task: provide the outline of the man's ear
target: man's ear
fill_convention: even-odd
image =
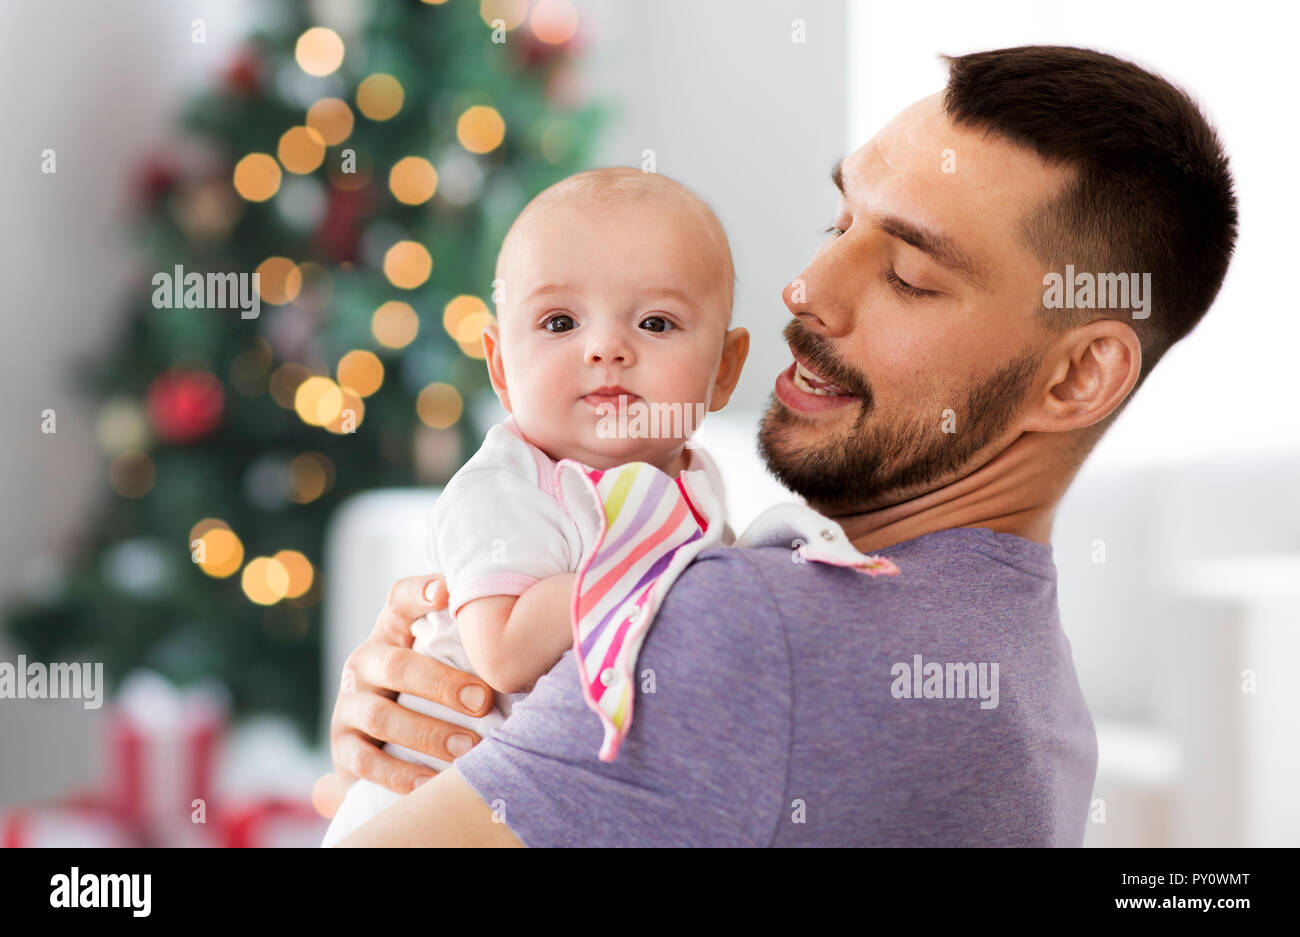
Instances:
[[[724,345],[709,405],[710,412],[722,409],[728,402],[736,386],[748,354],[750,337],[746,329],[738,327],[729,331],[724,338]]]
[[[503,408],[508,412],[513,412],[509,400],[501,351],[501,345],[498,325],[494,323],[486,327],[482,334],[482,343],[485,359],[488,366],[491,384]]]
[[[1051,363],[1044,392],[1029,402],[1022,423],[1023,431],[1060,432],[1088,427],[1102,420],[1117,409],[1137,382],[1141,371],[1142,353],[1140,341],[1130,324],[1117,319],[1099,319],[1077,329],[1072,329],[1052,344],[1043,361]]]

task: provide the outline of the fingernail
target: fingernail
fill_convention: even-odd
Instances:
[[[427,781],[431,780],[434,775],[426,775],[417,778],[414,782],[413,787],[416,788],[426,783]]]
[[[425,600],[430,604],[434,603],[437,592],[438,584],[438,580],[431,580],[425,587],[423,593]]]
[[[472,748],[472,742],[469,736],[461,734],[457,734],[450,737],[447,742],[447,751],[454,757],[459,757],[467,753]]]
[[[472,685],[462,689],[459,696],[461,703],[469,710],[476,712],[483,706],[486,698],[486,694],[482,686]]]

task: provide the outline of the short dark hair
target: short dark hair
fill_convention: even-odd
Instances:
[[[1188,334],[1208,310],[1222,285],[1237,237],[1237,201],[1227,159],[1217,134],[1185,91],[1130,62],[1097,51],[1065,46],[1023,46],[956,56],[941,56],[950,69],[942,106],[955,123],[988,130],[1036,151],[1047,163],[1073,167],[1077,173],[1059,197],[1024,220],[1024,243],[1053,270],[1062,271],[1066,262],[1085,272],[1150,272],[1151,300],[1148,318],[1130,320],[1144,352],[1139,386],[1170,346]],[[1065,329],[1116,313],[1102,310],[1042,310],[1051,323]]]

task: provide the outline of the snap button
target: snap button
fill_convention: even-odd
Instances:
[[[829,541],[834,540],[836,535],[832,529],[828,528],[823,528],[820,532],[821,537],[825,540]]]
[[[599,679],[603,686],[608,687],[614,682],[615,674],[613,668],[606,667],[601,673]]]

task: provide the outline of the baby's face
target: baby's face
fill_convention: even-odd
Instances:
[[[728,337],[730,273],[723,251],[695,210],[672,199],[644,198],[613,208],[568,201],[542,208],[519,230],[499,269],[504,295],[484,343],[495,389],[527,438],[554,458],[575,458],[600,469],[632,461],[647,461],[667,471],[696,425],[696,411],[722,408],[736,379],[727,373],[718,381],[720,363]],[[655,425],[650,404],[678,404],[685,433],[673,438],[633,438],[631,433],[610,436],[601,431],[601,403],[619,406],[619,392],[601,392],[606,388],[622,388],[630,426],[636,407],[646,411],[646,427]],[[730,352],[724,371],[739,370],[744,353],[736,363]]]

